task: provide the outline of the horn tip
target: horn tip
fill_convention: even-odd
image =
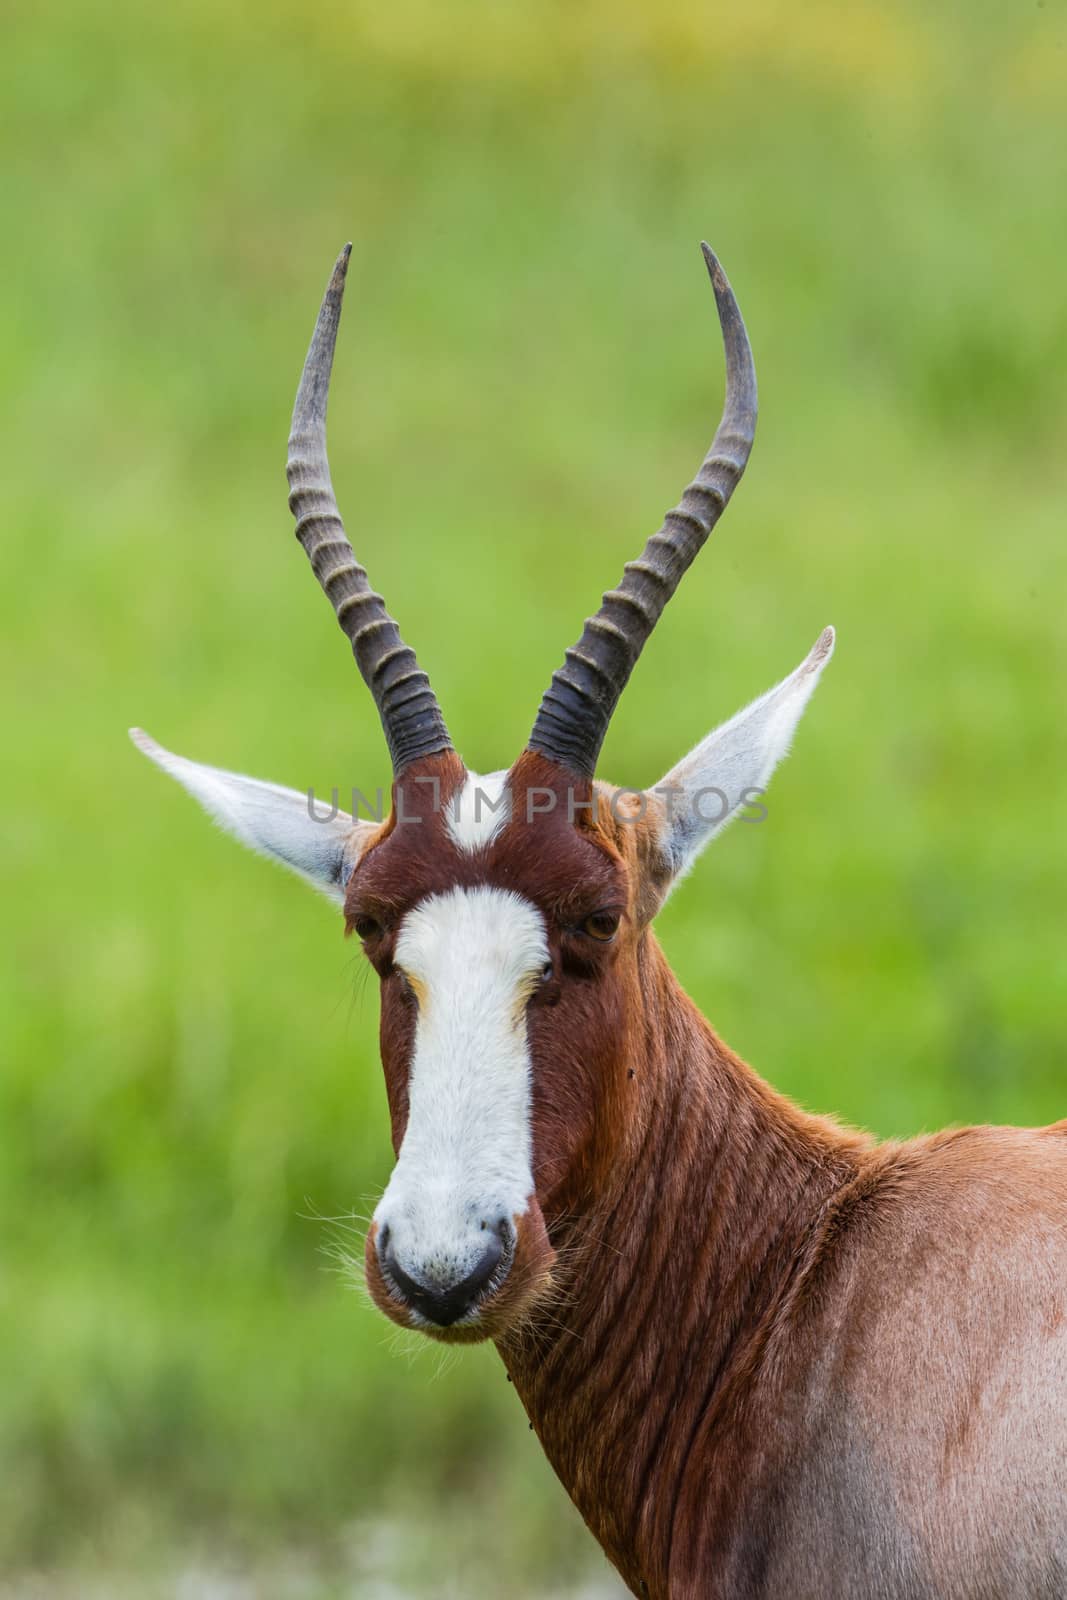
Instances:
[[[711,279],[717,291],[729,291],[729,284],[725,273],[717,256],[706,241],[701,241],[700,248]]]

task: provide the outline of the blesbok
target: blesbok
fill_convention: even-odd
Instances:
[[[384,822],[313,816],[305,794],[187,762],[135,731],[136,743],[240,840],[300,873],[335,899],[381,980],[381,1049],[397,1162],[366,1239],[366,1271],[373,1298],[392,1321],[446,1341],[494,1340],[553,1467],[633,1593],[676,1600],[1004,1600],[1067,1595],[1067,1123],[1047,1129],[967,1128],[888,1145],[803,1112],[775,1093],[719,1040],[676,982],[650,927],[658,908],[708,840],[765,787],[834,648],[829,628],[794,673],[706,738],[650,791],[619,790],[593,779],[607,724],[643,645],[743,474],[755,431],[756,385],[747,335],[725,275],[705,246],[726,348],[725,413],[696,479],[586,627],[545,693],[527,747],[508,771],[479,778],[456,754],[429,683],[354,556],[333,495],[325,447],[327,393],[349,254],[343,251],[326,291],[297,396],[287,466],[298,535],[375,698],[393,761],[392,811]]]

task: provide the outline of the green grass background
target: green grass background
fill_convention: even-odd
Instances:
[[[682,978],[727,1039],[784,1091],[891,1136],[971,1120],[1044,1121],[1067,1113],[1067,797],[1065,128],[1067,29],[1061,0],[973,5],[876,0],[533,4],[502,0],[301,6],[286,0],[185,0],[174,7],[16,0],[5,9],[0,69],[4,243],[0,313],[4,470],[0,595],[4,789],[0,1048],[0,1574],[39,1573],[46,1592],[138,1592],[199,1560],[258,1571],[254,1593],[283,1594],[294,1561],[311,1563],[316,1593],[564,1595],[604,1567],[543,1463],[492,1352],[403,1357],[382,1320],[334,1267],[357,1235],[324,1219],[368,1211],[391,1165],[372,991],[327,904],[222,838],[125,740],[134,721],[183,754],[303,787],[386,781],[386,754],[369,700],[292,535],[282,476],[289,409],[320,292],[340,242],[355,243],[331,412],[334,474],[351,535],[433,678],[462,752],[483,771],[514,757],[563,648],[693,471],[719,411],[722,357],[697,241],[708,236],[732,276],[755,344],[763,413],[749,478],[645,653],[610,733],[602,770],[617,781],[652,783],[703,731],[793,667],[828,620],[839,626],[839,651],[770,796],[768,822],[728,833],[666,909],[660,934]]]

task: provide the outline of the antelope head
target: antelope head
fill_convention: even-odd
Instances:
[[[640,1138],[639,1077],[648,1059],[650,963],[660,960],[649,925],[672,887],[710,838],[762,793],[834,648],[829,628],[793,674],[710,734],[650,790],[619,789],[595,779],[596,761],[617,700],[657,619],[716,523],[747,465],[756,423],[756,382],[748,339],[730,286],[714,254],[704,246],[726,349],[726,398],[722,419],[698,475],[570,649],[541,702],[527,747],[510,768],[482,777],[468,770],[454,748],[430,683],[353,553],[334,496],[326,454],[327,396],[349,253],[342,252],[327,288],[299,386],[289,444],[288,475],[297,533],[377,705],[393,762],[392,809],[385,821],[316,816],[306,794],[184,760],[134,729],[133,740],[237,839],[299,873],[335,901],[380,980],[381,1049],[397,1161],[367,1236],[366,1265],[372,1296],[393,1321],[451,1342],[503,1337],[523,1323],[552,1285],[557,1223],[582,1211],[605,1169],[625,1158]]]

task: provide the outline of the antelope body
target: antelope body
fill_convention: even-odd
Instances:
[[[650,927],[658,908],[708,839],[762,792],[834,647],[830,629],[791,676],[707,738],[651,791],[616,790],[593,777],[607,723],[644,641],[742,475],[755,429],[756,387],[747,337],[725,275],[706,250],[726,345],[727,395],[723,418],[699,475],[552,678],[527,748],[509,770],[479,779],[455,754],[430,685],[353,555],[334,500],[325,453],[326,401],[348,252],[333,270],[293,413],[289,473],[297,531],[374,693],[394,761],[393,809],[384,823],[313,818],[304,795],[182,760],[137,732],[134,739],[239,839],[304,875],[338,902],[381,980],[381,1048],[397,1162],[366,1241],[366,1275],[375,1301],[393,1321],[445,1341],[494,1339],[554,1469],[634,1594],[683,1600],[1018,1600],[1067,1594],[1067,1124],[1040,1130],[971,1127],[889,1146],[804,1113],[776,1094],[722,1043],[678,985]]]

